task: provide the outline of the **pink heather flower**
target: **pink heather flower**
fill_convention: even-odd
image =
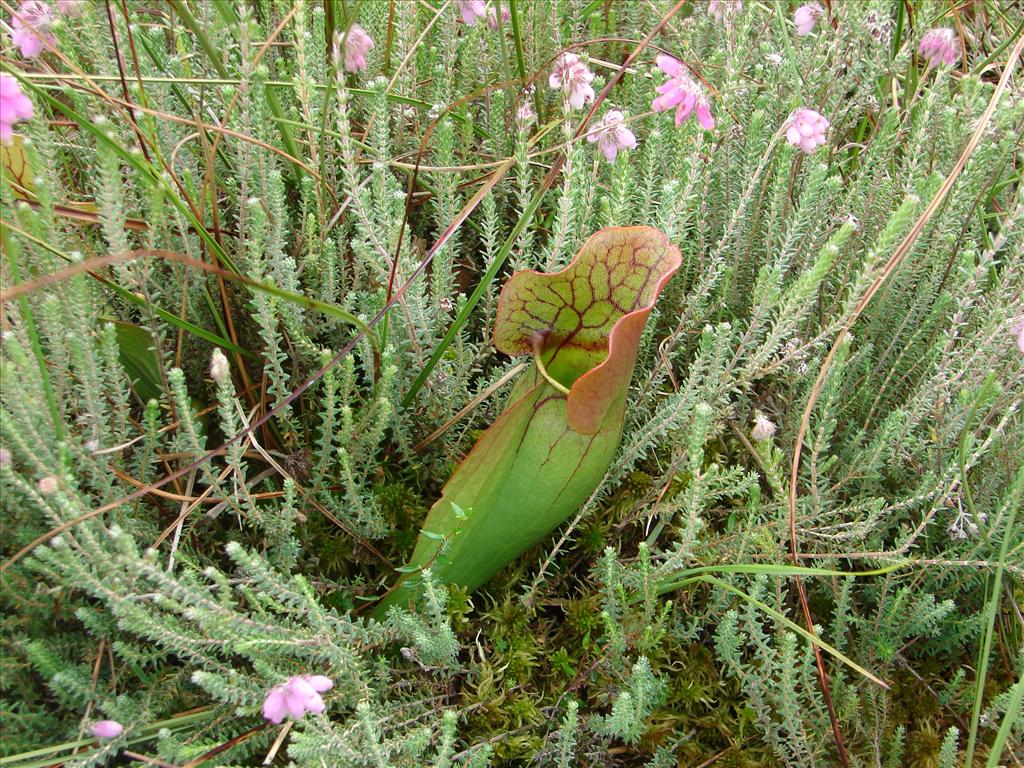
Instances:
[[[711,130],[715,123],[710,111],[709,103],[702,87],[689,73],[683,63],[670,56],[661,53],[656,59],[656,64],[670,79],[655,89],[660,95],[652,101],[652,111],[661,112],[676,106],[675,125],[680,125],[693,111],[699,123],[705,130]]]
[[[751,432],[751,436],[755,441],[762,442],[770,439],[776,434],[776,426],[762,413],[758,411],[755,416],[755,422]]]
[[[19,48],[23,58],[37,58],[45,48],[46,44],[55,45],[56,39],[49,30],[53,20],[51,10],[48,5],[38,0],[26,0],[14,14],[11,21],[12,35],[12,44]]]
[[[805,153],[810,154],[819,146],[826,143],[825,135],[830,125],[828,120],[821,114],[813,110],[805,108],[798,108],[792,115],[786,131],[787,140],[792,146],[797,147]]]
[[[1010,333],[1016,337],[1017,346],[1020,352],[1024,355],[1024,316],[1022,316],[1012,323],[1010,327]]]
[[[816,2],[812,2],[801,6],[794,12],[794,22],[798,36],[806,36],[812,32],[818,19],[823,16],[824,10],[820,4]]]
[[[499,26],[498,17],[498,7],[490,6],[487,10],[487,25],[493,30],[498,30]],[[509,8],[502,6],[500,6],[501,21],[503,24],[509,22],[511,18],[511,14]]]
[[[528,99],[528,95],[524,94],[523,100],[517,110],[516,117],[520,126],[525,127],[535,121],[536,116]]]
[[[84,7],[85,0],[56,0],[56,4],[58,12],[65,16],[76,17],[80,15]]]
[[[23,94],[17,81],[13,76],[6,74],[0,74],[0,143],[11,145],[13,141],[13,126],[15,122],[31,118],[34,113],[34,108],[28,97]]]
[[[58,488],[58,483],[56,478],[52,476],[47,476],[40,479],[37,484],[37,488],[40,494],[47,495],[54,493]]]
[[[320,693],[329,690],[333,687],[333,681],[322,675],[292,676],[286,683],[273,687],[266,696],[263,707],[263,717],[275,724],[281,723],[287,715],[296,720],[302,718],[305,713],[322,714],[326,707]]]
[[[919,54],[926,58],[932,66],[938,66],[942,64],[953,65],[960,56],[960,41],[954,30],[950,28],[934,28],[924,34],[919,45]]]
[[[580,59],[577,55],[570,53],[564,53],[557,60],[554,68],[549,77],[549,86],[554,89],[561,89],[565,95],[571,108],[578,109],[593,101],[595,94],[591,85],[594,75]]]
[[[727,25],[731,24],[733,18],[742,10],[743,4],[742,0],[709,0],[707,8],[707,13],[719,23],[723,23]]]
[[[484,18],[487,14],[487,6],[485,0],[458,0],[458,3],[463,23],[469,26],[475,26],[478,18]]]
[[[608,162],[614,162],[620,149],[628,148],[632,149],[636,147],[636,139],[634,134],[625,126],[623,113],[618,110],[609,110],[594,127],[588,136],[588,143],[597,142],[599,148],[604,154]]]
[[[342,35],[341,43],[344,53],[344,67],[349,73],[367,69],[366,55],[374,48],[374,41],[359,24],[353,23],[346,34]]]
[[[102,739],[114,739],[121,735],[124,729],[122,724],[113,720],[102,720],[93,724],[90,730],[95,737]]]

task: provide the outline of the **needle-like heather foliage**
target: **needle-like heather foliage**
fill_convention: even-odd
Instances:
[[[1012,764],[1022,736],[1024,377],[1021,6],[1008,0],[833,0],[822,4],[747,0],[237,0],[148,3],[4,1],[0,87],[3,377],[0,410],[3,765],[13,765],[552,766],[935,766]],[[491,343],[498,293],[513,269],[561,270],[593,231],[609,226],[654,226],[681,250],[682,265],[647,321],[629,394],[623,438],[599,487],[561,529],[470,595],[422,570],[423,605],[371,620],[372,602],[394,584],[446,479],[505,403],[519,369]]]

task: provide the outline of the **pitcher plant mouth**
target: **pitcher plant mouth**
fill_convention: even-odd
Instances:
[[[527,269],[512,276],[500,295],[493,339],[498,350],[514,356],[532,353],[539,373],[551,387],[566,397],[570,427],[584,434],[594,434],[613,400],[621,377],[632,373],[639,336],[659,294],[681,265],[681,255],[664,234],[650,227],[614,227],[597,232],[586,241],[572,261],[564,269],[550,274]]]

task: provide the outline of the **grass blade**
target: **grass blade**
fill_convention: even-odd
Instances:
[[[722,588],[735,594],[753,605],[783,624],[789,629],[797,633],[822,650],[828,653],[870,681],[886,689],[890,688],[888,684],[860,665],[855,662],[833,646],[789,619],[780,612],[733,586],[712,576],[705,575],[696,577],[692,581],[702,581]]]
[[[702,566],[681,571],[676,579],[660,584],[657,589],[658,594],[665,594],[678,588],[682,584],[691,582],[693,576],[710,573],[766,575],[771,576],[816,576],[839,577],[863,577],[883,575],[898,570],[912,561],[905,561],[893,565],[867,571],[856,572],[810,567],[768,564],[731,564]]]

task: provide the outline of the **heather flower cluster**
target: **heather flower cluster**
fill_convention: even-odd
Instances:
[[[458,4],[462,20],[467,25],[472,27],[476,25],[478,19],[487,17],[487,5],[485,0],[458,0]]]
[[[10,145],[13,141],[13,126],[17,121],[31,118],[35,112],[30,100],[23,94],[17,81],[13,76],[6,74],[0,74],[0,143]]]
[[[116,738],[121,735],[124,729],[122,724],[113,720],[102,720],[93,724],[90,729],[91,733],[97,738],[107,740]]]
[[[817,147],[826,144],[826,133],[830,124],[828,120],[817,111],[806,108],[798,108],[791,116],[786,132],[787,141],[793,146],[808,154],[812,153]]]
[[[631,148],[636,148],[636,139],[634,133],[626,127],[623,113],[618,110],[609,110],[596,124],[588,136],[588,142],[592,143],[596,142],[608,162],[614,162],[620,149]]]
[[[300,719],[308,712],[314,714],[322,714],[325,709],[325,704],[320,694],[332,688],[334,682],[322,675],[303,675],[290,677],[287,682],[272,688],[266,697],[263,706],[263,717],[276,725],[281,723],[287,715],[296,720]]]
[[[536,116],[531,105],[529,100],[530,96],[530,92],[524,92],[523,99],[516,112],[516,118],[518,126],[524,129],[536,120]]]
[[[678,126],[693,114],[703,130],[712,130],[715,125],[708,97],[702,84],[695,79],[681,61],[664,53],[656,56],[656,65],[669,78],[656,88],[658,95],[652,100],[652,110],[657,113],[675,108],[674,122]],[[549,76],[549,87],[562,91],[569,106],[576,110],[594,101],[593,74],[577,54],[564,53],[557,60]],[[788,142],[807,154],[825,143],[829,121],[815,110],[800,108],[793,113],[786,128]],[[620,149],[636,147],[636,136],[624,125],[622,113],[611,109],[588,135],[588,141],[596,143],[609,162],[614,162]],[[794,22],[798,36],[810,34],[818,20],[824,16],[824,8],[816,1],[799,7],[794,15]],[[707,12],[718,21],[727,24],[742,8],[742,0],[710,0]],[[460,5],[466,24],[475,23],[477,17],[491,13],[497,27],[497,10],[475,0],[463,0]],[[520,116],[524,125],[533,112]]]
[[[56,39],[49,30],[54,20],[50,7],[45,3],[38,0],[26,0],[14,13],[11,20],[12,38],[12,44],[18,48],[22,57],[27,58],[37,58],[47,46],[56,46]]]
[[[680,125],[693,112],[699,124],[706,130],[711,130],[715,123],[710,111],[710,105],[702,87],[690,74],[681,62],[670,56],[662,54],[656,57],[656,65],[670,78],[656,89],[660,95],[653,100],[652,106],[653,112],[660,112],[676,107],[675,124]]]
[[[804,36],[809,35],[813,30],[817,21],[824,15],[824,9],[817,1],[800,6],[794,13],[794,23],[798,36]]]
[[[353,23],[347,33],[342,35],[340,42],[340,46],[343,50],[345,69],[351,73],[367,69],[367,55],[374,47],[374,41],[358,23]]]
[[[955,30],[948,28],[936,28],[930,30],[923,35],[919,45],[918,51],[932,66],[953,65],[960,56],[960,42]]]
[[[727,26],[731,24],[734,17],[742,10],[743,6],[742,0],[709,0],[707,8],[707,13],[719,23]]]
[[[564,53],[557,60],[554,68],[549,77],[549,84],[551,88],[562,91],[570,107],[574,109],[580,109],[586,104],[593,102],[595,94],[591,83],[594,79],[594,75],[576,54]]]

